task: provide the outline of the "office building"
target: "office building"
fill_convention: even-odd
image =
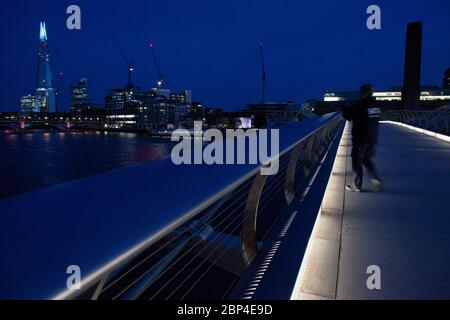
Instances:
[[[184,119],[190,112],[192,105],[192,95],[190,90],[183,90],[185,91],[170,93],[169,98],[169,124],[175,127],[179,126],[180,122],[184,120]]]
[[[21,113],[24,114],[28,114],[40,112],[41,108],[41,104],[40,101],[38,101],[34,95],[28,94],[30,95],[22,96],[21,99]]]
[[[113,129],[136,129],[138,125],[137,120],[140,107],[142,105],[140,88],[129,83],[126,87],[119,89],[114,89],[110,90],[105,98],[106,116],[106,127]]]
[[[154,131],[162,131],[167,130],[169,123],[170,106],[170,101],[166,95],[162,95],[158,94],[159,92],[152,90],[152,91],[145,93],[141,96],[142,102],[141,107],[141,111],[139,114],[139,129],[149,130]]]
[[[88,83],[86,78],[81,78],[78,84],[71,85],[70,90],[70,111],[73,113],[78,113],[91,108],[88,95]]]
[[[154,88],[148,91],[141,90],[130,82],[125,88],[110,90],[105,99],[106,113],[106,127],[113,129],[140,130],[153,131],[164,131],[177,128],[190,112],[192,102],[190,89],[173,93],[167,89]]]

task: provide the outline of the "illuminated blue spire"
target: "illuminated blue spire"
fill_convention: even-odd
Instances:
[[[47,41],[47,37],[46,28],[45,22],[40,22],[40,40],[43,41]]]
[[[40,39],[38,49],[37,79],[36,94],[36,98],[40,101],[41,105],[41,112],[56,112],[56,95],[55,90],[53,85],[53,81],[51,69],[49,49],[47,39],[47,35],[45,22],[40,22]]]

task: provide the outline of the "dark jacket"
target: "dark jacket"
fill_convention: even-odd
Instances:
[[[364,144],[375,145],[378,141],[378,125],[380,113],[380,109],[377,107],[376,100],[372,97],[367,97],[355,102],[348,106],[344,107],[343,112],[343,116],[346,120],[351,121],[353,126],[352,131],[352,138],[353,144]]]

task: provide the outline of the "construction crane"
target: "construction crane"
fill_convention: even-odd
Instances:
[[[161,89],[164,83],[164,79],[159,66],[157,59],[156,60],[155,48],[154,44],[151,44],[149,45],[151,50],[153,60],[156,70],[158,74],[157,88],[160,89]]]
[[[124,51],[116,37],[115,37],[113,33],[113,37],[117,45],[122,56],[124,62],[127,68],[128,74],[128,87],[132,87],[132,73],[134,70],[133,64],[130,64],[127,59],[125,55]]]
[[[262,103],[265,103],[266,101],[266,73],[264,55],[264,51],[263,42],[259,42],[261,60],[262,74]]]
[[[60,88],[61,84],[64,74],[63,72],[60,72],[58,75],[56,86],[56,112],[61,112],[60,108]]]

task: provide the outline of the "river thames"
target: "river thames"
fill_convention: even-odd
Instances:
[[[37,130],[28,133],[16,134],[0,132],[0,199],[19,194],[55,185],[64,182],[147,161],[160,159],[169,156],[172,144],[170,139],[153,137],[132,133],[80,132],[67,132],[41,131]]]

